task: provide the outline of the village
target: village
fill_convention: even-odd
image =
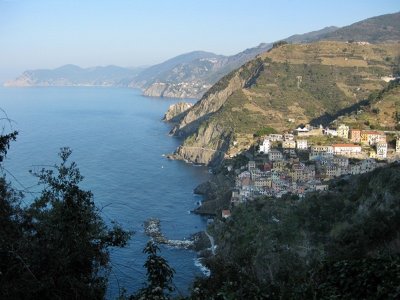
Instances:
[[[270,134],[264,138],[258,149],[246,166],[236,170],[235,188],[232,193],[231,202],[232,207],[260,196],[271,196],[279,198],[288,193],[297,195],[301,198],[308,192],[328,190],[328,181],[336,177],[366,173],[371,171],[392,161],[400,159],[400,141],[399,132],[389,132],[369,130],[352,129],[341,123],[336,129],[324,128],[320,126],[316,128],[309,125],[299,127],[290,133],[278,134]],[[391,135],[391,142],[388,146],[388,135]],[[228,211],[224,213],[229,216]]]

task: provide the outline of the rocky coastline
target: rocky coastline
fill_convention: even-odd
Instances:
[[[178,122],[184,117],[184,113],[193,106],[193,104],[185,102],[178,102],[180,103],[173,104],[169,107],[163,118],[163,121],[169,122],[173,123]]]
[[[176,240],[168,239],[163,233],[161,229],[161,223],[159,219],[155,218],[150,218],[144,222],[144,228],[145,234],[151,238],[155,242],[159,244],[166,245],[171,247],[180,249],[191,250],[202,253],[211,247],[211,243],[208,237],[204,231],[201,231],[193,234],[189,237],[181,240]]]

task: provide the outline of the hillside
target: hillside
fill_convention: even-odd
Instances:
[[[393,130],[400,130],[400,80],[390,82],[390,83],[387,87],[380,91],[370,95],[366,104],[362,106],[355,112],[339,117],[337,121],[338,122],[346,124],[353,128],[366,129]]]
[[[144,89],[144,95],[150,96],[167,97],[190,98],[199,98],[217,81],[223,76],[259,54],[269,49],[270,44],[261,44],[257,47],[251,48],[232,56],[217,55],[213,53],[201,51],[197,51],[181,55],[149,68],[140,73],[130,85]]]
[[[227,155],[234,155],[249,147],[253,141],[253,134],[263,128],[272,128],[278,131],[284,131],[309,122],[316,118],[325,116],[328,121],[330,116],[347,107],[351,106],[368,97],[371,92],[380,90],[388,84],[380,77],[390,75],[397,70],[397,58],[400,54],[398,44],[367,45],[358,43],[331,42],[327,41],[309,44],[289,44],[278,47],[259,56],[223,78],[212,87],[185,115],[180,122],[173,130],[173,134],[187,138],[177,151],[175,157],[189,161],[206,164],[215,162]]]
[[[234,70],[263,52],[267,51],[272,47],[273,43],[262,43],[259,46],[247,49],[233,56],[225,56],[199,51],[194,52],[182,55],[155,66],[143,72],[135,81],[134,85],[144,89],[144,94],[151,96],[178,97],[200,98],[210,87],[225,75]],[[307,33],[293,35],[287,38],[282,39],[290,43],[307,43],[324,40],[349,41],[347,40],[366,41],[372,43],[380,43],[390,41],[400,41],[400,13],[395,13],[374,17],[340,28],[333,26],[328,27]]]
[[[27,71],[17,78],[6,83],[5,86],[75,86],[79,85],[124,86],[139,88],[143,89],[143,94],[148,96],[163,97],[193,98],[200,99],[209,88],[224,76],[261,54],[271,49],[274,43],[261,43],[260,45],[250,48],[231,56],[218,55],[210,52],[196,51],[180,55],[146,69],[128,69],[111,66],[84,69],[71,65],[64,66],[53,70],[35,70]],[[367,19],[342,28],[332,26],[308,33],[292,35],[284,40],[290,43],[306,43],[324,40],[331,40],[346,41],[351,40],[373,42],[400,41],[400,13],[394,13]]]
[[[383,15],[371,18],[340,28],[335,31],[327,33],[319,37],[320,39],[327,40],[346,41],[350,40],[361,41],[366,41],[372,43],[379,43],[393,41],[400,41],[400,12],[396,13]]]
[[[400,165],[396,163],[383,168],[379,168],[370,173],[340,179],[330,182],[330,190],[322,193],[309,193],[301,201],[295,196],[286,196],[280,199],[272,198],[262,198],[234,208],[229,219],[215,223],[209,231],[214,236],[217,246],[217,255],[206,262],[211,269],[211,277],[198,281],[197,286],[203,293],[202,299],[209,299],[212,295],[219,294],[228,299],[398,299],[400,292],[398,288],[400,281],[400,191],[398,183],[400,179]]]
[[[20,76],[14,80],[9,81],[5,83],[5,86],[14,87],[43,86],[127,86],[141,69],[132,69],[113,66],[83,68],[73,65],[67,65],[54,69],[43,69],[26,71]]]

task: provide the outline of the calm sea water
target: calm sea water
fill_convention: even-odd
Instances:
[[[114,299],[118,294],[118,288],[123,287],[131,292],[141,287],[145,277],[143,247],[148,240],[143,231],[143,222],[150,217],[160,218],[163,231],[168,238],[182,239],[205,227],[205,220],[200,217],[189,213],[200,199],[192,193],[195,186],[207,179],[208,175],[206,168],[191,166],[179,161],[169,161],[162,155],[173,152],[180,141],[167,135],[171,127],[160,120],[170,104],[177,103],[178,99],[143,98],[137,90],[118,88],[0,88],[0,108],[4,110],[13,121],[11,126],[19,132],[18,140],[12,144],[4,167],[11,173],[8,178],[13,180],[15,187],[28,190],[25,201],[29,202],[40,189],[28,171],[44,165],[53,165],[59,161],[57,155],[61,147],[67,146],[73,149],[71,160],[75,161],[84,177],[83,187],[93,192],[97,206],[102,209],[102,214],[107,223],[116,220],[125,228],[136,232],[127,248],[112,250],[112,271],[107,298]],[[181,293],[186,294],[189,286],[195,276],[200,276],[201,272],[195,265],[196,252],[161,247],[163,255],[177,271],[174,282]]]

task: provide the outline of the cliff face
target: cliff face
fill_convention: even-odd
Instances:
[[[169,122],[175,122],[179,121],[182,116],[183,113],[193,106],[193,104],[184,102],[180,102],[170,106],[168,110],[164,116],[163,120]]]
[[[197,102],[194,106],[184,113],[182,120],[175,126],[171,132],[172,134],[186,138],[184,142],[177,150],[174,155],[176,158],[191,162],[202,164],[216,164],[224,158],[233,141],[234,133],[234,128],[227,126],[224,122],[229,120],[221,120],[214,114],[221,109],[232,94],[246,86],[253,77],[256,76],[262,66],[261,61],[255,60],[246,64],[236,71],[229,74],[223,78],[206,93],[201,100]]]
[[[207,89],[211,87],[211,85],[207,84],[191,82],[183,82],[175,84],[171,83],[170,84],[161,82],[157,82],[152,84],[148,87],[143,90],[143,95],[147,96],[156,97],[179,98],[187,98],[200,99],[203,94],[207,91]]]
[[[177,150],[174,155],[176,158],[197,164],[208,164],[213,165],[218,163],[225,158],[225,154],[229,147],[232,137],[232,132],[229,128],[225,128],[221,126],[217,126],[213,123],[206,124],[202,124],[198,131],[187,139],[184,142]]]
[[[197,163],[212,164],[226,156],[233,156],[248,148],[254,141],[253,134],[260,130],[271,128],[280,131],[295,129],[300,123],[308,123],[317,118],[328,121],[334,115],[345,108],[351,107],[367,97],[372,92],[381,89],[388,84],[380,78],[394,73],[396,59],[400,54],[397,44],[372,45],[357,43],[327,42],[320,42],[306,45],[283,45],[259,56],[221,79],[191,108],[183,114],[183,119],[172,129],[172,134],[186,138],[181,146],[177,150],[174,157]]]

